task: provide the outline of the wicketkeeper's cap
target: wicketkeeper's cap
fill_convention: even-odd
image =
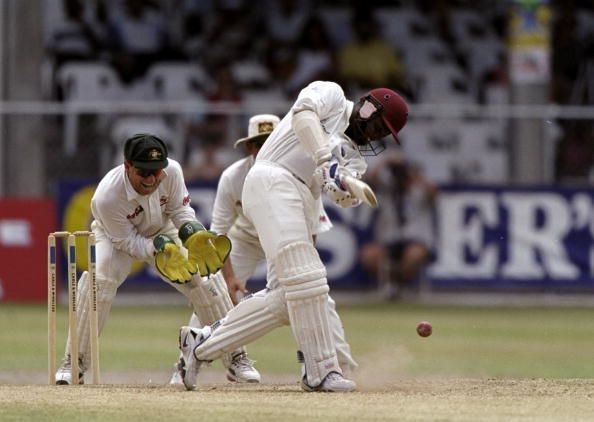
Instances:
[[[250,141],[264,141],[277,126],[281,119],[278,116],[270,114],[259,114],[261,115],[256,115],[250,118],[248,126],[248,136],[237,140],[234,145],[235,149],[241,144]]]
[[[137,168],[153,170],[166,168],[168,164],[168,152],[166,144],[162,140],[155,136],[150,134],[136,134],[126,140],[124,148],[124,155],[126,160],[130,162],[133,166]]]
[[[402,97],[394,91],[387,88],[377,88],[370,91],[367,95],[371,96],[380,103],[383,107],[381,114],[383,121],[389,129],[397,143],[400,143],[397,136],[399,131],[403,128],[407,121],[408,115],[408,106]]]

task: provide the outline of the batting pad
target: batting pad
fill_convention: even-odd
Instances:
[[[289,323],[284,300],[284,293],[280,290],[269,290],[265,289],[247,297],[228,313],[227,317],[220,321],[220,325],[215,325],[211,336],[195,350],[196,357],[201,360],[215,360],[224,353],[228,353],[259,338],[274,329]]]
[[[84,271],[79,279],[77,286],[77,330],[79,345],[79,358],[82,363],[80,370],[84,373],[90,366],[91,357],[90,348],[90,307],[89,294],[90,284],[88,272]],[[110,311],[111,306],[117,290],[115,282],[97,279],[97,304],[98,334],[100,335],[104,326]],[[66,357],[70,352],[70,336],[68,335],[65,351]]]
[[[279,282],[284,290],[293,334],[303,354],[308,384],[315,387],[319,385],[330,371],[342,373],[338,363],[328,307],[328,293],[329,289],[326,278],[326,270],[314,246],[307,242],[297,242],[280,249],[275,262]]]

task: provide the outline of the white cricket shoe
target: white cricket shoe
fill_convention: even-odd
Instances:
[[[304,390],[308,392],[351,392],[356,390],[356,383],[353,381],[345,378],[337,372],[330,372],[318,386],[313,387],[307,384],[307,379],[305,376],[302,378],[301,385]]]
[[[71,359],[69,354],[63,358],[61,365],[58,369],[55,375],[55,381],[56,385],[72,385],[71,366]],[[84,384],[84,373],[82,367],[82,361],[79,357],[79,380],[78,384]]]
[[[261,377],[258,371],[253,366],[253,361],[249,359],[245,353],[239,353],[232,357],[232,361],[227,368],[226,378],[231,382],[244,383],[258,383],[261,381]],[[171,376],[169,383],[169,385],[183,385],[183,358],[181,357],[174,365],[174,371]]]
[[[226,375],[228,380],[232,382],[243,383],[260,383],[261,379],[260,373],[257,370],[253,365],[255,362],[248,358],[247,354],[244,351],[233,356]]]
[[[194,349],[211,335],[211,331],[210,327],[206,326],[201,329],[187,326],[183,326],[180,330],[179,337],[179,347],[182,353],[181,361],[182,369],[181,373],[183,382],[187,390],[194,390],[196,386],[197,375],[201,366],[205,361],[198,360],[194,354]]]

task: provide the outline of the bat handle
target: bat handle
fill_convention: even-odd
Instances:
[[[335,184],[339,187],[338,188],[344,191],[349,191],[346,185],[342,182],[342,178],[337,174],[334,179]]]

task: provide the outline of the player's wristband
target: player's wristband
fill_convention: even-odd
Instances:
[[[156,251],[157,252],[162,252],[165,250],[165,246],[167,243],[171,243],[175,244],[175,242],[167,235],[163,234],[159,234],[153,238],[153,244]]]

